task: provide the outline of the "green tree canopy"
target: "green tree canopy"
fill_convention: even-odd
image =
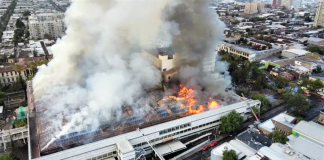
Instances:
[[[318,91],[316,90],[324,88],[324,84],[322,80],[317,78],[318,79],[312,80],[308,80],[307,82],[308,84],[307,85],[311,91]]]
[[[235,111],[231,111],[228,115],[221,117],[221,123],[222,123],[221,127],[221,131],[224,133],[229,133],[234,131],[240,126],[243,121],[243,117],[238,113],[234,110]]]
[[[306,112],[309,108],[310,104],[310,102],[307,97],[300,93],[296,93],[295,95],[290,98],[289,99],[287,102],[288,106],[294,107],[296,112],[298,113],[302,113]]]
[[[284,144],[289,140],[286,135],[277,130],[275,131],[271,134],[273,142],[281,143]]]
[[[238,158],[235,151],[233,150],[228,150],[226,149],[223,153],[223,160],[237,160]]]
[[[17,19],[16,22],[15,26],[17,27],[15,28],[21,28],[25,27],[25,24],[19,19]]]
[[[14,123],[15,128],[17,128],[27,126],[26,119],[19,119],[21,120],[16,120]]]
[[[47,39],[51,40],[52,38],[52,36],[46,33],[45,35],[44,33],[44,38]]]
[[[286,78],[280,77],[279,76],[275,78],[274,81],[276,85],[278,88],[282,88],[287,87],[289,82]]]
[[[260,100],[261,102],[261,109],[260,107],[261,111],[262,112],[268,111],[267,110],[267,105],[268,107],[270,103],[269,99],[264,96],[265,95],[260,94],[256,94],[252,96],[251,99],[256,100]]]
[[[24,17],[30,16],[31,15],[30,11],[24,11],[23,14]]]

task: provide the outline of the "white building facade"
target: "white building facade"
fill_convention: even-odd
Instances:
[[[246,14],[250,14],[263,13],[264,11],[264,3],[260,1],[256,1],[258,2],[246,2],[245,5],[244,13]]]
[[[145,150],[145,154],[150,154],[154,152],[150,146],[155,146],[160,144],[178,141],[184,138],[200,134],[209,130],[217,130],[220,126],[221,122],[220,121],[221,117],[234,110],[242,115],[245,119],[251,115],[251,107],[255,106],[255,107],[259,108],[261,104],[260,101],[250,100],[248,99],[243,101],[226,106],[223,106],[217,109],[203,112],[201,113],[188,116],[171,121],[130,132],[102,140],[66,150],[37,158],[31,158],[37,160],[64,159],[68,160],[83,159],[85,160],[100,159],[104,154],[105,158],[111,158],[116,157],[117,159],[130,160],[136,159],[135,155],[135,151]]]
[[[44,36],[45,34],[49,34],[52,38],[56,38],[61,37],[64,35],[65,30],[64,21],[63,22],[64,17],[64,13],[43,13],[45,14],[41,14],[33,15],[29,16],[29,25],[30,35],[32,39],[36,39],[45,38]]]

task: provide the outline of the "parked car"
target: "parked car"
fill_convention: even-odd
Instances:
[[[216,141],[212,141],[214,142],[210,143],[211,148],[212,147],[216,145],[218,143]]]
[[[206,144],[208,145],[204,146],[202,150],[204,150],[204,151],[208,149],[210,146],[210,144]]]

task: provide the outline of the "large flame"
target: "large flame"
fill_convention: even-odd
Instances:
[[[198,105],[200,106],[196,109],[192,108],[195,106],[198,106],[197,101],[194,94],[194,90],[192,88],[188,88],[182,85],[180,85],[181,88],[179,92],[178,91],[178,96],[171,96],[171,95],[166,98],[160,100],[158,103],[159,104],[164,101],[171,100],[173,99],[174,100],[181,102],[181,107],[184,108],[188,108],[189,112],[189,114],[195,114],[200,113],[205,110],[206,106],[202,105]],[[209,105],[207,107],[211,109],[216,108],[219,106],[219,102],[218,104],[215,100],[214,101],[211,97],[210,100],[207,104]]]

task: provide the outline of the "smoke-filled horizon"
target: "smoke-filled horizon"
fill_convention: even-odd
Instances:
[[[148,99],[143,99],[144,90],[151,88],[159,84],[161,80],[161,72],[136,49],[142,39],[149,37],[156,37],[161,28],[166,28],[172,38],[172,44],[174,51],[178,53],[181,60],[179,73],[181,81],[190,86],[196,86],[203,85],[213,92],[223,93],[226,87],[230,86],[231,82],[227,72],[227,65],[222,62],[216,62],[216,72],[212,74],[202,74],[205,58],[215,58],[216,44],[220,42],[223,32],[224,24],[218,20],[216,13],[208,8],[208,1],[198,0],[159,0],[155,1],[149,0],[138,0],[134,1],[122,0],[74,0],[66,13],[65,21],[67,28],[66,35],[58,40],[56,44],[52,47],[54,58],[47,66],[40,66],[33,80],[34,96],[37,110],[42,111],[42,120],[47,121],[38,133],[49,132],[49,139],[60,136],[72,131],[78,131],[89,128],[97,128],[101,121],[116,120],[121,114],[121,106],[125,105],[132,106],[135,114],[144,114],[147,110],[143,104],[147,104]],[[47,142],[41,142],[41,149],[45,146]]]

